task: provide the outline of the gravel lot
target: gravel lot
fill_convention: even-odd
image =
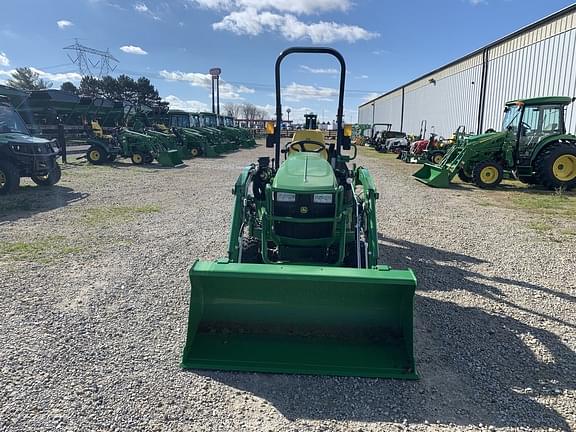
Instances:
[[[268,151],[262,147],[214,159],[195,159],[180,169],[143,168],[120,162],[112,167],[68,166],[59,185],[46,191],[29,186],[13,197],[0,200],[0,430],[20,431],[87,430],[260,431],[501,430],[570,430],[576,428],[576,217],[566,220],[554,214],[522,208],[523,198],[536,196],[532,190],[511,187],[491,192],[460,184],[445,190],[431,189],[409,178],[415,167],[363,149],[360,162],[371,169],[379,189],[379,230],[381,234],[381,262],[415,269],[419,280],[415,311],[417,367],[422,379],[415,382],[369,379],[183,371],[178,367],[185,336],[189,293],[188,270],[194,259],[212,259],[225,255],[232,199],[230,190],[242,167]]]

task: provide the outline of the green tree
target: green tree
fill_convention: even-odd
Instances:
[[[92,76],[84,76],[81,80],[79,89],[79,93],[84,96],[95,97],[100,96],[101,89],[100,80]]]
[[[23,90],[40,90],[50,88],[53,84],[39,77],[41,76],[36,72],[27,67],[20,67],[15,70],[12,74],[12,78],[7,81],[7,85],[11,87]]]
[[[79,91],[79,90],[72,82],[66,81],[68,82],[65,82],[61,85],[60,90],[64,91],[77,95]]]

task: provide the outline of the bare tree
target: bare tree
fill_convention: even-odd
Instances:
[[[257,113],[258,109],[254,104],[248,103],[244,103],[241,108],[243,116],[247,120],[249,128],[250,127],[254,126],[254,121],[256,118]]]
[[[242,105],[234,103],[228,103],[223,106],[225,114],[236,119],[239,115],[242,110]]]

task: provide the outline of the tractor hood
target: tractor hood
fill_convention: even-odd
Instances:
[[[470,136],[465,138],[467,143],[475,144],[492,141],[504,138],[508,134],[507,130],[503,132],[494,132],[477,135]]]
[[[324,158],[319,155],[308,152],[302,152],[290,155],[286,161],[280,166],[273,181],[272,188],[276,190],[286,190],[298,192],[310,192],[321,191],[332,192],[337,189],[337,181],[331,166]]]
[[[47,144],[51,142],[47,139],[35,137],[30,135],[19,133],[12,132],[10,133],[4,133],[0,134],[0,143],[23,144]]]

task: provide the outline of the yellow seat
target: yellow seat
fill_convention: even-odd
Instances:
[[[292,138],[292,142],[305,141],[312,141],[320,143],[325,144],[324,133],[320,130],[308,130],[304,129],[295,132]],[[305,151],[310,152],[314,152],[321,146],[312,142],[308,142],[303,144]],[[295,146],[290,148],[289,149],[288,155],[300,152],[299,146]],[[325,147],[319,154],[326,160],[328,160],[328,153]]]
[[[91,121],[91,128],[95,136],[99,138],[108,139],[112,139],[112,135],[106,134],[105,135],[103,129],[101,126],[98,121]]]

